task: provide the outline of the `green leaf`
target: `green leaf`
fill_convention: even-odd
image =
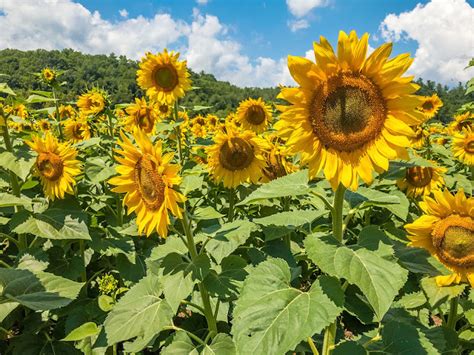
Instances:
[[[143,339],[151,339],[157,334],[166,326],[171,326],[174,313],[166,300],[161,298],[162,291],[162,287],[157,276],[149,275],[144,278],[127,292],[119,301],[108,315],[104,323],[104,328],[107,346],[136,337],[140,337]]]
[[[97,184],[108,179],[116,174],[115,168],[108,165],[108,159],[101,157],[91,157],[86,160],[85,169],[85,173],[87,177],[93,184]]]
[[[338,281],[332,278],[324,276],[316,280],[307,292],[291,287],[290,282],[291,276],[289,266],[284,260],[271,258],[261,263],[251,271],[244,283],[240,297],[236,302],[234,316],[233,335],[237,350],[241,354],[283,354],[295,348],[299,342],[316,333],[320,332],[333,321],[341,313],[344,300],[344,295]]]
[[[192,341],[187,334],[183,331],[179,331],[174,334],[171,338],[171,343],[164,348],[161,352],[162,355],[188,355],[192,354],[195,349],[195,347]]]
[[[294,196],[292,197],[308,194],[310,190],[308,183],[308,170],[302,170],[292,174],[273,180],[268,183],[264,184],[258,188],[236,206],[258,204],[269,199],[278,198],[288,196]]]
[[[215,336],[212,341],[210,345],[206,345],[201,352],[202,355],[232,355],[236,354],[236,350],[235,345],[231,337],[226,334],[220,333]]]
[[[252,232],[259,228],[253,223],[246,220],[239,220],[233,222],[224,224],[220,229],[211,235],[211,240],[206,244],[206,249],[211,256],[219,263],[221,262],[223,258],[229,255],[241,245],[246,242]]]
[[[198,207],[195,212],[193,218],[193,219],[198,220],[206,220],[217,219],[223,217],[224,215],[215,210],[212,206],[208,206],[204,207]]]
[[[3,93],[9,95],[16,96],[15,92],[9,87],[7,83],[0,83],[0,93]]]
[[[343,342],[338,344],[331,353],[331,355],[364,355],[368,354],[367,350],[361,345],[354,341],[345,341]]]
[[[12,230],[16,233],[20,234],[29,233],[43,238],[60,240],[65,239],[76,239],[91,240],[86,221],[86,214],[72,210],[66,210],[58,208],[51,208],[42,213],[31,213],[26,211],[22,211],[14,215],[10,223]]]
[[[14,310],[18,307],[19,303],[17,302],[6,302],[1,304],[0,305],[0,323]]]
[[[209,109],[213,107],[214,106],[206,106],[196,105],[191,109],[194,111],[200,111]]]
[[[222,260],[220,267],[218,267],[218,271],[214,270],[211,270],[205,279],[204,282],[208,291],[211,295],[215,296],[224,301],[233,300],[237,299],[242,284],[247,274],[245,268],[247,265],[246,261],[241,257],[234,255],[230,255]]]
[[[113,298],[107,295],[100,295],[98,298],[98,305],[101,310],[105,312],[108,312],[112,310],[115,304]]]
[[[297,210],[295,211],[287,211],[278,213],[268,216],[254,219],[253,222],[264,226],[283,226],[287,227],[294,228],[301,226],[305,224],[309,224],[318,218],[328,213],[328,211],[320,210]]]
[[[26,100],[27,103],[36,103],[49,102],[56,101],[56,99],[40,95],[35,94],[31,94]]]
[[[54,309],[66,306],[76,298],[84,284],[76,282],[45,272],[32,272],[28,270],[14,269],[0,269],[0,283],[2,287],[1,299],[7,299],[21,304],[24,306],[34,310],[45,310]]]
[[[8,207],[21,206],[26,208],[31,209],[32,202],[31,199],[25,196],[18,197],[7,193],[0,193],[0,208],[4,207]]]
[[[190,192],[201,188],[202,186],[204,177],[201,175],[188,175],[184,177],[180,187],[183,194],[186,195]]]
[[[400,198],[397,196],[372,189],[363,187],[361,187],[355,192],[348,190],[346,191],[345,198],[350,204],[353,208],[354,207],[364,202],[364,207],[375,206],[384,206],[388,204],[396,204],[400,203]]]
[[[204,345],[199,344],[195,346],[187,334],[183,331],[174,334],[172,338],[172,342],[162,350],[161,354],[166,355],[199,355],[197,354],[206,355],[232,355],[236,354],[235,346],[230,336],[222,333],[217,334],[213,339],[210,345]]]
[[[428,300],[428,302],[431,307],[431,309],[435,309],[445,302],[453,298],[459,296],[463,292],[466,287],[466,284],[462,284],[449,286],[445,286],[441,287],[436,284],[435,278],[425,278],[421,280],[421,286]]]
[[[99,333],[99,329],[95,323],[93,322],[87,322],[78,327],[70,332],[66,337],[61,340],[64,341],[78,341],[83,339],[89,337],[93,336]]]
[[[112,227],[107,228],[112,235],[106,234],[105,236],[101,233],[92,233],[92,242],[90,243],[90,247],[101,255],[110,256],[116,256],[119,254],[123,254],[133,265],[136,260],[135,246],[132,238],[122,236]]]
[[[388,260],[374,252],[363,248],[354,250],[350,248],[340,245],[335,239],[328,237],[320,237],[316,235],[307,236],[305,242],[306,251],[311,260],[324,272],[328,274],[342,279],[346,279],[349,283],[358,286],[364,294],[377,315],[378,320],[382,319],[400,290],[407,280],[408,272],[399,266],[396,262]]]
[[[21,180],[25,180],[28,175],[29,175],[36,158],[28,151],[19,150],[14,153],[7,151],[0,153],[0,167],[8,170],[12,172],[20,178]]]

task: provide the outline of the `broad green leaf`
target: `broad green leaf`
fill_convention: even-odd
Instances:
[[[305,224],[309,224],[318,218],[328,213],[328,211],[320,210],[296,210],[294,211],[289,211],[281,212],[268,216],[254,219],[253,222],[264,226],[283,226],[287,227],[294,228],[301,226]]]
[[[223,217],[224,215],[215,210],[212,206],[208,206],[204,207],[198,207],[194,213],[193,219],[196,220],[206,220],[217,219]]]
[[[431,309],[435,309],[443,303],[453,298],[459,296],[463,292],[466,287],[466,284],[453,285],[449,286],[445,286],[441,287],[436,284],[435,278],[425,278],[421,280],[421,286],[428,300],[428,302],[431,307]]]
[[[224,224],[220,229],[211,235],[211,240],[206,244],[206,249],[211,256],[219,263],[221,262],[223,258],[229,255],[241,245],[246,242],[252,232],[257,230],[258,228],[255,224],[246,220],[239,220],[233,222]]]
[[[15,92],[9,87],[7,83],[0,83],[0,93],[3,93],[9,95],[16,96]]]
[[[192,110],[195,111],[200,111],[209,109],[213,107],[214,106],[208,106],[196,105],[194,106],[193,106]]]
[[[235,345],[231,337],[226,334],[220,333],[215,336],[212,341],[210,345],[206,345],[201,352],[202,355],[232,355],[236,354],[236,350]]]
[[[26,100],[27,103],[40,103],[47,102],[56,101],[56,99],[40,95],[35,94],[31,94]]]
[[[384,206],[388,204],[399,204],[401,199],[397,196],[372,189],[363,187],[359,187],[357,191],[355,192],[348,190],[346,191],[345,198],[350,204],[353,207],[363,203],[364,207],[375,206]]]
[[[18,197],[8,193],[0,193],[0,208],[4,207],[8,207],[21,206],[26,208],[31,209],[32,202],[31,199],[25,196]]]
[[[13,231],[19,234],[29,233],[43,238],[52,239],[76,239],[91,240],[86,222],[86,215],[73,210],[68,211],[58,208],[51,208],[42,213],[31,213],[26,211],[22,211],[14,215],[10,223]]]
[[[108,165],[107,159],[102,157],[91,157],[86,160],[85,169],[85,173],[87,177],[93,184],[97,184],[106,180],[117,174],[114,167]]]
[[[101,255],[111,256],[115,256],[119,254],[123,254],[134,265],[136,258],[135,246],[132,238],[121,236],[116,230],[111,227],[107,228],[111,234],[104,235],[100,233],[92,233],[92,242],[90,243],[90,247]]]
[[[99,145],[101,142],[101,138],[99,137],[95,137],[79,142],[75,143],[74,146],[78,148],[84,149],[92,146]]]
[[[345,341],[343,342],[338,344],[331,353],[331,355],[363,355],[368,354],[367,350],[361,345],[354,341]]]
[[[316,280],[308,291],[304,291],[294,288],[290,285],[290,270],[288,265],[284,260],[271,258],[261,263],[250,272],[243,285],[240,298],[236,302],[234,313],[234,323],[232,331],[238,354],[282,354],[294,349],[299,342],[316,333],[320,332],[333,321],[341,313],[344,300],[343,292],[337,280],[324,276]]]
[[[24,306],[34,310],[46,310],[58,308],[66,306],[76,298],[84,284],[76,282],[45,272],[32,272],[28,270],[14,269],[0,269],[1,299],[20,303]]]
[[[10,171],[17,175],[21,180],[25,180],[28,175],[29,175],[36,158],[30,154],[30,152],[22,150],[19,150],[14,153],[7,151],[0,153],[0,167],[1,167]]]
[[[89,337],[93,336],[99,333],[99,329],[95,323],[93,322],[88,322],[83,324],[77,328],[71,331],[66,337],[61,340],[66,341],[78,341],[83,339]]]
[[[183,331],[179,331],[174,334],[171,338],[171,343],[162,349],[161,354],[163,355],[190,355],[194,350],[195,352],[195,347],[192,341],[187,334]]]
[[[171,326],[174,313],[166,300],[160,297],[162,293],[162,287],[157,276],[149,275],[144,278],[127,292],[119,301],[108,315],[104,323],[104,328],[107,345],[110,345],[136,337],[150,340],[166,326]]]
[[[15,309],[18,307],[19,303],[17,302],[6,302],[1,304],[0,305],[0,323]]]
[[[308,182],[308,170],[302,170],[292,174],[273,180],[268,183],[262,185],[254,191],[236,206],[258,204],[269,199],[291,196],[301,196],[309,193],[310,189]]]
[[[184,331],[175,333],[170,344],[163,349],[161,353],[164,355],[199,355],[197,354],[206,355],[232,355],[236,354],[235,346],[230,336],[222,333],[216,335],[210,344],[205,346],[199,344],[195,346],[192,341],[186,333]]]
[[[180,185],[181,190],[184,195],[186,195],[190,192],[201,188],[203,183],[203,179],[204,179],[203,175],[186,175],[183,179],[181,184]]]
[[[345,302],[344,306],[346,311],[359,319],[361,323],[366,324],[376,323],[376,317],[374,312],[367,300],[360,292],[356,286],[349,284],[345,292]]]
[[[407,294],[400,298],[397,302],[397,304],[405,308],[406,309],[416,309],[421,307],[426,304],[427,299],[426,298],[424,294],[420,291],[416,292]]]
[[[388,260],[374,252],[361,248],[356,250],[340,245],[335,239],[328,237],[322,237],[315,235],[311,235],[306,238],[305,243],[306,251],[311,260],[324,272],[330,275],[345,279],[350,283],[359,287],[364,294],[380,320],[390,307],[394,299],[407,280],[408,272],[399,266],[396,262]]]
[[[241,286],[247,274],[245,268],[247,265],[246,261],[241,257],[234,255],[230,255],[222,260],[220,267],[217,267],[218,271],[214,270],[211,270],[205,279],[204,282],[208,291],[211,295],[215,296],[222,300],[235,300],[240,292]]]
[[[400,202],[399,203],[389,204],[385,205],[384,207],[394,214],[396,216],[400,218],[401,220],[406,221],[406,220],[408,216],[410,203],[406,196],[403,192],[399,191],[392,191],[390,194],[393,196],[398,197]]]

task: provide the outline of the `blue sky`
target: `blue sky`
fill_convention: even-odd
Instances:
[[[314,60],[311,50],[313,41],[324,35],[335,47],[339,30],[349,31],[354,29],[360,34],[367,32],[372,36],[369,42],[372,49],[387,41],[394,42],[393,56],[408,51],[415,60],[409,71],[412,75],[450,85],[465,82],[474,75],[473,71],[464,69],[470,58],[474,57],[474,15],[473,0],[152,0],[28,0],[0,0],[0,48],[35,49],[39,48],[54,49],[72,48],[85,53],[98,54],[120,54],[138,60],[146,51],[159,52],[165,48],[178,50],[193,70],[213,73],[219,80],[226,80],[240,86],[261,86],[290,85],[294,83],[287,69],[286,60],[288,54],[304,56]]]

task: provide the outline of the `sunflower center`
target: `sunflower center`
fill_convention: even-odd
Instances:
[[[248,167],[252,162],[254,158],[254,153],[252,145],[244,139],[236,137],[231,137],[227,142],[223,144],[220,150],[219,160],[221,165],[226,169],[231,171],[242,170]]]
[[[452,215],[437,223],[432,233],[433,243],[440,259],[450,265],[460,267],[470,267],[474,266],[474,221],[469,217],[461,217],[457,215]]]
[[[468,140],[465,145],[465,151],[471,154],[474,154],[474,138],[472,138]]]
[[[164,114],[168,113],[168,105],[164,104],[161,104],[159,107],[159,109],[160,113]]]
[[[82,124],[78,123],[76,123],[73,127],[73,128],[72,132],[75,139],[81,139],[83,138],[83,134],[84,130]]]
[[[427,101],[422,104],[422,109],[425,111],[429,111],[433,109],[434,107],[433,102],[429,101]]]
[[[152,131],[154,123],[154,120],[150,117],[149,113],[145,110],[144,112],[140,112],[138,118],[137,123],[139,127],[147,133],[149,133]]]
[[[52,181],[56,181],[62,176],[63,170],[63,162],[61,158],[57,154],[49,152],[43,152],[38,155],[36,163],[39,171],[42,176],[48,180]]]
[[[342,72],[330,78],[315,90],[310,106],[310,118],[314,133],[327,148],[332,148],[338,151],[353,151],[372,141],[381,133],[386,117],[386,106],[382,94],[376,85],[363,75],[346,72]]]
[[[433,168],[429,167],[414,166],[416,167],[411,167],[407,169],[406,174],[406,178],[410,185],[417,187],[423,187],[427,185],[431,182],[433,175]]]
[[[145,153],[137,162],[135,166],[134,173],[135,183],[137,186],[143,201],[148,209],[154,211],[159,209],[162,205],[164,201],[165,185],[161,175],[157,171],[157,164]]]
[[[266,116],[265,112],[262,107],[255,105],[253,106],[252,106],[247,109],[245,117],[248,122],[254,125],[258,125],[262,124],[265,120]]]
[[[156,83],[163,91],[168,92],[173,90],[178,84],[178,73],[173,67],[169,66],[161,66],[155,70],[154,76]]]

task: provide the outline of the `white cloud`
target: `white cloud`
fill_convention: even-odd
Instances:
[[[209,0],[196,0],[196,2],[200,5],[205,5],[207,4]]]
[[[103,19],[98,11],[92,12],[83,6],[70,0],[31,0],[18,2],[14,0],[0,0],[0,48],[13,48],[28,50],[41,48],[48,49],[57,49],[70,48],[90,54],[113,53],[123,55],[133,59],[139,59],[147,51],[157,52],[166,47],[180,51],[192,69],[196,71],[203,70],[214,75],[221,80],[227,80],[239,86],[272,86],[280,84],[289,84],[293,82],[287,70],[286,59],[276,59],[261,57],[254,60],[243,54],[241,44],[228,37],[228,29],[216,16],[201,15],[198,9],[193,9],[193,19],[191,23],[172,18],[169,14],[159,13],[150,18],[140,16],[133,18],[126,18],[113,22]]]
[[[379,26],[383,38],[397,42],[407,40],[413,40],[418,42],[414,63],[410,69],[411,73],[422,78],[435,80],[445,83],[451,83],[459,81],[465,82],[474,75],[473,70],[464,70],[470,58],[474,57],[474,29],[473,25],[474,9],[464,0],[433,0],[425,5],[418,4],[413,10],[396,15],[390,13]]]
[[[127,10],[126,9],[123,9],[119,10],[119,13],[121,17],[125,18],[129,17],[127,16],[129,15]]]
[[[308,20],[304,19],[300,19],[296,20],[293,20],[288,22],[288,26],[292,32],[295,32],[299,30],[309,28],[310,24],[309,24]]]
[[[286,0],[286,3],[290,12],[295,16],[297,17],[301,17],[305,16],[313,9],[317,7],[323,7],[327,5],[329,1],[325,0]]]

